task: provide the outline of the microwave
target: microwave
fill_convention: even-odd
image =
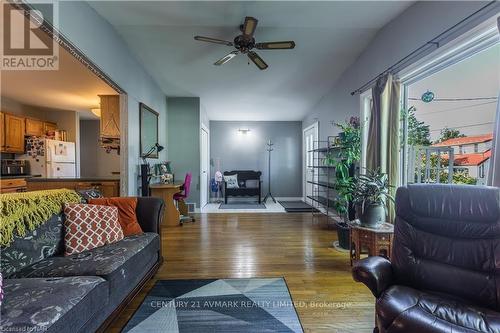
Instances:
[[[29,162],[25,160],[2,159],[1,162],[1,175],[4,176],[16,176],[29,175],[30,171]]]

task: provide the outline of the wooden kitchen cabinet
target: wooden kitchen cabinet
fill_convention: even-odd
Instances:
[[[26,118],[25,121],[25,131],[26,129],[25,135],[32,136],[42,136],[45,134],[44,127],[44,122],[36,119],[30,118]]]
[[[44,136],[48,130],[49,131],[57,130],[57,123],[44,121],[38,119],[22,117],[7,113],[0,112],[0,152],[17,153],[24,153],[24,139],[25,135],[30,136]]]
[[[24,146],[25,124],[25,118],[16,116],[9,114],[4,114],[4,132],[5,130],[4,144],[2,147],[2,152],[20,153],[24,153]]]
[[[9,193],[22,192],[26,191],[27,187],[27,184],[25,179],[19,178],[15,178],[17,179],[0,179],[0,193]]]
[[[57,123],[51,122],[44,122],[44,130],[43,134],[45,135],[48,131],[53,131],[57,130]]]
[[[120,100],[119,95],[99,95],[100,99],[100,109],[101,113],[100,124],[100,134],[101,138],[109,138],[120,139]]]

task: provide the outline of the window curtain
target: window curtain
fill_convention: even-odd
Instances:
[[[500,187],[500,91],[499,93],[497,103],[497,108],[494,126],[493,133],[492,150],[492,154],[490,160],[489,170],[488,185],[493,186]],[[500,17],[497,17],[497,26],[500,34]]]
[[[368,142],[366,164],[368,170],[375,170],[380,168],[381,172],[386,173],[391,187],[390,192],[394,196],[399,180],[400,114],[400,82],[394,79],[391,74],[386,74],[378,79],[372,91],[373,100],[367,136]],[[387,215],[388,221],[392,223],[394,221],[395,213],[394,204],[388,200],[387,205]]]

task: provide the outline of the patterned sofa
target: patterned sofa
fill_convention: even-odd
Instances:
[[[121,241],[88,251],[70,256],[64,256],[63,214],[55,215],[24,237],[15,237],[14,242],[7,248],[2,248],[0,252],[0,265],[3,277],[4,298],[1,305],[0,332],[69,332],[73,333],[103,331],[150,278],[155,274],[162,262],[161,245],[159,234],[164,205],[162,199],[152,198],[138,198],[136,213],[144,234],[126,237]]]

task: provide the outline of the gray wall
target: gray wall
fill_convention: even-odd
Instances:
[[[128,153],[122,152],[123,162],[127,168],[125,177],[128,181],[128,185],[125,191],[130,195],[138,195],[139,169],[140,160],[139,153],[139,102],[143,102],[156,111],[160,113],[159,122],[159,144],[165,146],[167,140],[165,129],[167,124],[166,109],[166,97],[157,84],[145,70],[128,48],[126,44],[113,27],[85,2],[81,1],[59,1],[59,29],[65,36],[127,92],[128,98],[128,114],[121,120],[122,129],[127,137],[126,146]],[[165,151],[160,153],[160,160],[168,159]]]
[[[120,172],[120,155],[117,154],[116,150],[113,150],[108,154],[105,149],[101,147],[99,142],[100,132],[100,120],[80,120],[80,151],[81,161],[80,165],[81,169],[80,173],[81,177],[118,177],[114,172]]]
[[[302,197],[302,122],[294,121],[260,121],[244,122],[222,121],[210,121],[210,153],[213,166],[219,158],[221,171],[242,170],[254,170],[262,172],[263,187],[262,194],[266,195],[268,187],[268,154],[266,150],[266,143],[269,139],[275,144],[271,159],[271,191],[274,197]],[[246,134],[238,133],[239,128],[251,130]],[[212,167],[211,178],[216,170]]]
[[[183,181],[186,173],[191,171],[192,175],[191,192],[187,202],[193,202],[199,208],[200,200],[199,184],[200,180],[200,99],[197,97],[176,97],[167,99],[168,120],[167,135],[167,146],[168,154],[176,181]]]
[[[383,71],[419,47],[487,4],[483,1],[418,1],[379,31],[373,40],[360,56],[341,76],[333,85],[332,90],[321,99],[304,120],[303,124],[304,128],[318,120],[320,124],[320,139],[338,133],[337,129],[331,125],[331,121],[340,122],[352,115],[359,115],[360,109],[360,100],[359,95],[351,96],[350,92],[358,88],[363,84]]]

